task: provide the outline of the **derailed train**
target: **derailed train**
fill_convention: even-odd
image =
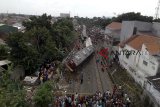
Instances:
[[[82,63],[94,52],[94,48],[93,45],[89,45],[91,46],[88,46],[77,52],[66,64],[67,68],[71,71],[75,71],[76,67],[77,67]]]

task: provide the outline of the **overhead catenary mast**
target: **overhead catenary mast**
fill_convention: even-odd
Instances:
[[[157,5],[155,15],[155,19],[158,19],[159,18],[159,14],[160,4],[160,0],[159,0]]]

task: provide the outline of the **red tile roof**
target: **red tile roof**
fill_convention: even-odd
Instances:
[[[121,26],[122,24],[118,22],[113,22],[106,26],[108,29],[116,30],[120,30],[121,28]]]
[[[128,39],[127,40],[120,43],[119,46],[121,46],[123,48],[125,44],[126,44],[137,50],[141,50],[143,43],[147,48],[147,49],[151,55],[154,55],[160,53],[160,38],[155,36],[145,35],[135,35],[133,36],[132,36]]]

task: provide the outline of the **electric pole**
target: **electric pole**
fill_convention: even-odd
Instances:
[[[155,19],[158,19],[159,17],[159,11],[160,7],[159,9],[160,5],[160,0],[159,0],[157,4],[155,15]]]

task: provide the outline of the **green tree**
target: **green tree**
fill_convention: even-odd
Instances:
[[[51,24],[51,16],[46,16],[48,15],[44,14],[41,16],[37,16],[39,17],[33,16],[31,17],[29,21],[26,21],[23,23],[26,28],[26,32],[22,33],[18,32],[18,33],[11,34],[9,37],[8,43],[11,48],[10,60],[16,65],[23,65],[24,68],[26,72],[26,74],[30,74],[35,72],[38,68],[40,64],[41,64],[46,60],[62,60],[66,54],[65,49],[70,46],[70,44],[73,40],[74,36],[73,25],[71,19],[61,19],[56,22],[57,23]]]
[[[3,60],[8,58],[9,47],[5,45],[0,45],[0,60]]]
[[[51,29],[51,21],[52,17],[49,15],[48,17],[47,14],[43,14],[42,16],[33,16],[29,18],[29,21],[25,21],[22,23],[24,27],[25,25],[26,29],[26,30],[30,30],[35,27],[37,28],[42,27],[46,27],[47,29]]]
[[[51,35],[50,34],[49,30],[48,30],[44,27],[42,28],[34,28],[27,32],[26,33],[28,37],[29,43],[31,43],[31,44],[38,53],[39,54],[39,58],[38,58],[40,62],[44,62],[45,60],[52,59],[52,60],[57,58],[56,56],[58,51],[55,44],[54,40],[53,40]]]
[[[11,35],[10,36],[10,37],[8,41],[8,44],[11,48],[11,53],[9,59],[16,65],[22,65],[26,71],[29,71],[25,73],[29,74],[35,72],[36,68],[37,69],[39,62],[40,64],[39,56],[40,56],[38,52],[34,47],[26,38],[24,33],[15,33]]]
[[[53,83],[51,82],[47,82],[43,83],[41,86],[40,85],[36,91],[35,95],[34,95],[33,99],[36,105],[40,107],[47,107],[48,105],[48,104],[52,103],[53,93]]]
[[[23,90],[23,85],[19,82],[21,81],[14,81],[10,79],[10,75],[12,71],[10,70],[12,70],[10,66],[9,69],[9,70],[2,73],[0,80],[0,103],[1,107],[27,107],[27,103],[25,99],[26,94],[25,93],[24,88]]]
[[[117,16],[118,17],[114,17],[113,16],[112,21],[120,22],[125,21],[132,21],[136,20],[140,21],[151,22],[153,21],[153,17],[149,16],[144,16],[140,14],[142,13],[129,12],[128,13],[124,13]]]

